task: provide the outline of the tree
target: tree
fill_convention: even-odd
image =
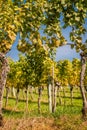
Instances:
[[[58,80],[62,87],[63,87],[64,101],[64,106],[65,104],[65,87],[68,86],[70,80],[69,79],[71,75],[72,69],[72,63],[68,60],[61,60],[57,63],[57,67],[59,71],[58,76]]]
[[[14,11],[15,13],[15,8],[12,1],[11,0],[5,1],[1,0],[0,3],[0,22],[1,20],[0,25],[0,60],[2,64],[1,72],[0,85],[0,90],[1,88],[0,95],[0,116],[2,120],[2,114],[1,109],[2,111],[2,105],[3,91],[5,86],[7,74],[9,69],[8,70],[9,66],[8,68],[8,62],[5,56],[8,51],[10,50],[13,43],[16,37],[17,29],[15,27],[15,23],[14,21],[15,17],[14,13],[15,15]]]
[[[62,33],[62,29],[69,27],[71,27],[70,37],[71,43],[71,48],[75,47],[76,50],[82,52],[81,55],[82,66],[83,66],[83,62],[85,64],[86,60],[84,60],[84,57],[87,57],[87,50],[86,41],[83,42],[82,37],[82,35],[86,34],[87,30],[86,29],[85,23],[86,23],[85,19],[87,18],[87,2],[84,0],[79,1],[79,2],[75,0],[75,1],[64,0],[60,1],[58,0],[56,1],[52,0],[48,1],[44,0],[36,0],[38,1],[32,0],[30,1],[26,0],[26,3],[24,0],[16,1],[12,0],[4,1],[4,2],[1,0],[0,7],[0,17],[2,22],[0,24],[0,41],[0,50],[5,54],[8,52],[11,47],[16,36],[16,33],[19,32],[20,36],[20,47],[24,53],[29,49],[32,44],[32,41],[33,39],[33,43],[40,43],[41,38],[38,38],[38,33],[42,26],[43,30],[42,28],[43,33],[46,33],[46,37],[43,41],[43,44],[46,44],[50,49],[50,54],[54,51],[53,46],[57,47],[63,45],[65,45],[67,42],[66,38],[64,37]],[[84,78],[81,78],[81,82],[80,86],[82,94],[82,97],[86,96],[85,95],[83,89],[84,89],[82,79]],[[81,77],[84,77],[85,69],[83,71],[83,69],[85,66],[84,64],[84,67],[82,67],[81,73]],[[83,106],[83,109],[86,105],[86,101]],[[84,103],[84,99],[83,97],[83,101]],[[5,10],[4,8],[5,6]],[[11,19],[10,17],[11,15]],[[27,40],[27,44],[26,42]]]
[[[80,79],[80,74],[81,68],[81,64],[80,60],[75,58],[75,59],[72,60],[72,70],[71,75],[69,79],[69,83],[72,87],[75,86],[79,87],[80,85],[80,81],[79,83]]]
[[[68,45],[71,45],[71,49],[72,48],[76,47],[75,48],[77,52],[81,52],[81,62],[82,66],[80,78],[80,88],[82,96],[83,102],[83,111],[84,115],[86,115],[87,103],[85,94],[84,89],[84,85],[83,81],[85,73],[86,64],[87,52],[87,39],[85,40],[83,39],[83,35],[87,34],[86,24],[87,14],[87,2],[85,0],[77,1],[72,1],[72,2],[68,0],[57,1],[51,0],[49,1],[48,2],[48,10],[46,12],[47,17],[46,22],[46,32],[47,30],[48,34],[53,35],[53,34],[57,35],[60,41],[62,40],[63,44],[65,40],[64,36],[62,39],[61,30],[62,29],[67,29],[65,28],[69,27],[71,28],[70,37],[71,43]],[[59,29],[58,27],[59,24]],[[61,24],[62,23],[64,24]]]
[[[65,10],[64,16],[66,18],[64,18],[68,24],[69,25],[72,27],[72,32],[70,34],[70,38],[72,42],[73,42],[75,43],[71,45],[72,49],[75,45],[75,47],[77,51],[77,52],[81,51],[81,55],[80,53],[81,59],[81,69],[80,84],[80,88],[82,96],[83,102],[83,107],[82,111],[84,116],[86,116],[87,110],[87,101],[84,89],[84,85],[83,81],[85,73],[86,68],[86,64],[87,50],[86,42],[87,38],[84,42],[83,39],[82,35],[85,35],[87,32],[85,24],[86,24],[87,12],[87,7],[83,4],[87,4],[86,3],[85,1],[82,1],[78,2],[73,2],[73,4],[68,7],[72,6],[71,7],[69,11],[70,12],[72,12],[69,16],[69,12],[66,17],[65,15],[67,12],[69,8],[63,10]],[[71,18],[72,16],[72,20]]]
[[[72,106],[73,92],[74,87],[79,87],[80,85],[80,74],[81,68],[81,64],[79,59],[73,59],[72,64],[72,69],[71,74],[68,81],[69,81],[70,90],[71,100],[71,104]]]
[[[9,71],[8,63],[7,60],[6,60],[4,55],[2,54],[0,54],[0,59],[2,63],[1,71],[0,84],[0,102],[1,100],[0,107],[0,124],[1,126],[3,122],[1,121],[3,120],[2,115],[2,105],[3,93],[6,81],[8,71]]]
[[[16,106],[18,104],[19,96],[20,89],[25,89],[26,91],[25,90],[26,94],[26,112],[28,109],[28,91],[29,85],[33,82],[29,79],[33,78],[31,77],[32,75],[32,73],[30,73],[31,71],[29,67],[25,56],[19,55],[19,60],[15,62],[10,59],[9,61],[10,71],[8,74],[6,85],[7,86],[11,88],[13,88],[14,87],[16,91]]]
[[[27,2],[26,0],[26,4],[23,0],[17,1],[11,0],[5,1],[1,0],[0,3],[0,21],[1,19],[0,26],[0,60],[2,63],[2,69],[0,81],[0,87],[2,91],[0,91],[0,97],[1,95],[0,102],[1,102],[3,96],[2,92],[4,88],[6,81],[7,72],[8,68],[7,64],[8,64],[6,59],[5,56],[9,50],[10,50],[12,45],[14,42],[17,33],[20,32],[20,34],[22,38],[23,39],[27,38],[27,35],[29,38],[29,32],[35,31],[35,30],[39,29],[39,27],[43,17],[43,7],[41,7],[41,5],[43,6],[45,1],[39,2],[41,1],[33,2]],[[0,114],[1,112],[2,104],[0,107]],[[4,75],[3,73],[4,71]],[[37,28],[34,28],[35,27]],[[1,117],[2,119],[2,116]]]
[[[87,91],[87,67],[86,68],[86,72],[85,76],[84,81],[85,90]],[[87,61],[86,64],[87,65]]]
[[[27,67],[26,70],[30,70],[30,74],[28,71],[28,78],[31,74],[32,77],[30,77],[31,81],[31,85],[35,86],[33,87],[38,87],[38,96],[39,94],[38,101],[38,111],[40,114],[40,103],[42,90],[42,86],[45,84],[44,71],[44,63],[47,56],[47,55],[42,45],[42,43],[39,44],[39,42],[35,44],[34,42],[34,45],[32,45],[29,51],[28,53],[27,51],[27,59],[26,57],[27,61],[26,59],[27,63]]]

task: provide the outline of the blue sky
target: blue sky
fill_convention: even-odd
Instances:
[[[80,58],[80,57],[79,53],[76,53],[75,49],[71,49],[70,46],[61,46],[63,47],[59,47],[57,50],[56,59],[57,61],[63,59],[67,59],[72,60],[74,58]]]
[[[75,49],[71,49],[70,46],[66,45],[58,48],[57,47],[56,60],[56,61],[66,59],[73,60],[73,58],[79,58],[80,60],[80,56],[79,53],[76,53]],[[17,49],[18,39],[19,41],[19,35],[17,35],[16,39],[10,51],[10,52],[6,55],[10,57],[14,60],[18,60],[18,55],[19,53]],[[66,27],[68,28],[62,30],[62,33],[65,38],[66,38],[67,42],[71,43],[69,42],[71,42],[69,38],[69,33],[71,32],[71,28],[70,27]],[[84,42],[86,38],[87,40],[87,34],[83,35],[85,36],[81,36],[83,37],[83,40]],[[43,32],[41,31],[42,36],[43,34]]]
[[[79,53],[76,53],[75,49],[71,49],[70,46],[64,45],[66,46],[64,46],[57,48],[56,60],[59,61],[57,60],[63,59],[67,59],[72,60],[74,58],[80,58],[80,57]],[[18,57],[19,51],[18,53],[17,46],[19,37],[17,34],[17,37],[11,49],[7,55],[8,56],[12,58],[12,59],[16,61],[17,59],[18,61]],[[69,37],[70,28],[65,29],[67,30],[63,30],[63,31],[64,38],[65,36],[68,41],[69,42],[70,42]]]
[[[72,49],[68,46],[64,46],[57,48],[56,59],[57,61],[63,59],[61,60],[66,59],[72,60],[74,58],[80,58],[80,57],[79,53],[76,53],[75,49]],[[19,53],[16,47],[17,46],[17,42],[15,42],[13,46],[12,47],[12,48],[8,54],[6,55],[12,58],[14,60],[18,60],[18,55]]]
[[[80,57],[79,53],[76,53],[75,49],[72,49],[68,46],[62,46],[61,48],[60,46],[57,50],[56,59],[57,61],[63,59],[67,59],[72,60],[74,58],[80,58]],[[17,46],[17,42],[15,42],[14,45],[13,45],[11,50],[10,51],[7,55],[8,56],[12,58],[14,60],[18,60],[18,55],[19,53],[16,47]]]
[[[80,54],[75,52],[77,51],[75,49],[71,49],[70,46],[66,45],[64,46],[62,46],[57,49],[56,59],[57,61],[62,59],[66,59],[73,60],[73,58],[80,58]],[[62,33],[63,35],[66,39],[68,43],[72,43],[71,42],[69,38],[69,33],[71,32],[71,28],[70,27],[66,27],[68,28],[62,30]]]
[[[74,58],[80,58],[80,57],[79,53],[76,53],[75,49],[71,49],[70,46],[64,45],[66,46],[64,46],[57,48],[56,59],[56,61],[66,59],[72,60]],[[19,35],[17,35],[16,39],[11,49],[7,55],[8,56],[12,58],[12,59],[16,61],[17,59],[18,61],[18,55],[19,53],[17,49],[18,39],[19,41]],[[66,41],[70,42],[69,35],[70,30],[71,32],[71,28],[69,27],[66,29],[62,30],[63,36],[68,40]],[[84,40],[85,38],[87,36],[84,36]]]
[[[59,47],[57,50],[56,57],[56,59],[57,61],[61,59],[67,59],[72,60],[74,58],[80,58],[80,57],[79,53],[76,53],[75,49],[71,49],[70,47],[66,45],[66,46]],[[11,50],[7,55],[8,57],[9,55],[12,59],[17,60],[18,60],[18,53],[19,53],[17,49],[17,45],[19,37],[18,38],[18,34],[16,40],[14,43]],[[71,32],[71,28],[70,27],[66,27],[68,28],[62,30],[62,33],[65,38],[66,38],[67,42],[70,42],[69,36],[70,30]],[[83,43],[87,38],[87,32],[86,35],[82,36],[83,38]],[[86,29],[87,27],[87,17],[85,20],[85,24],[84,25]],[[61,18],[61,22],[63,17],[61,16],[60,20]],[[40,33],[43,35],[43,32]],[[23,1],[26,2],[26,0]],[[63,24],[62,22],[61,24]],[[44,26],[43,27],[44,29]]]

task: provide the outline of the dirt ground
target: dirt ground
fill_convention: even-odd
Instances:
[[[20,119],[10,119],[6,120],[5,118],[4,125],[3,127],[0,127],[0,130],[87,130],[87,121],[82,121],[77,119],[79,118],[73,119],[69,119],[65,116],[66,117],[61,117],[60,119],[56,119],[56,120],[53,118],[47,118],[41,117],[43,118],[39,117],[34,118]]]
[[[0,129],[1,130],[58,130],[58,128],[59,127],[55,126],[54,121],[53,119],[43,118],[39,117],[41,118],[36,118],[22,119],[10,119],[6,121],[6,119],[4,123],[5,125],[1,128]]]

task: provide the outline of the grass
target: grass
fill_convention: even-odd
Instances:
[[[41,101],[41,112],[42,113],[38,114],[38,107],[37,103],[38,99],[38,94],[34,92],[33,95],[33,99],[32,101],[31,97],[29,93],[29,100],[28,109],[26,112],[26,101],[23,97],[22,92],[21,90],[19,96],[19,101],[17,105],[14,103],[16,103],[16,99],[9,94],[9,98],[7,107],[5,109],[5,101],[6,99],[4,94],[3,105],[3,111],[5,122],[4,126],[2,130],[7,130],[5,129],[12,130],[17,130],[18,128],[21,130],[42,130],[44,129],[49,130],[49,129],[52,130],[87,130],[87,121],[82,119],[81,111],[82,109],[82,100],[81,96],[80,91],[79,89],[74,88],[73,95],[73,100],[71,105],[70,92],[69,88],[66,88],[65,91],[66,91],[65,98],[63,92],[61,89],[60,96],[61,94],[62,103],[60,106],[59,98],[57,95],[57,105],[55,113],[49,113],[48,105],[48,101],[47,90],[45,89],[42,94]]]
[[[59,126],[57,127],[61,129],[59,130],[86,130],[87,128],[87,126],[85,125],[83,125],[83,120],[82,120],[80,115],[76,116],[78,115],[69,115],[65,116],[61,116],[59,119],[55,119],[55,125]],[[87,123],[87,122],[86,121],[86,123]]]
[[[29,93],[29,98],[28,111],[24,111],[26,110],[26,102],[24,98],[23,99],[22,91],[20,92],[19,97],[19,101],[17,105],[15,105],[16,101],[15,98],[12,97],[10,93],[9,96],[9,98],[7,107],[6,108],[4,107],[5,101],[6,99],[4,95],[3,104],[3,113],[6,118],[11,117],[17,118],[21,118],[25,116],[30,117],[36,117],[40,116],[49,117],[56,117],[54,118],[59,117],[65,115],[77,115],[81,114],[82,105],[82,101],[81,96],[79,89],[74,89],[73,94],[73,101],[71,106],[70,92],[69,88],[66,88],[65,92],[66,94],[64,98],[63,92],[62,89],[60,93],[61,95],[62,102],[61,106],[59,103],[59,99],[57,96],[57,107],[55,113],[50,114],[48,108],[48,101],[47,92],[46,88],[43,92],[41,99],[41,114],[38,114],[38,107],[37,103],[38,99],[38,95],[37,93],[33,93],[33,101],[31,98]],[[65,101],[65,105],[64,103]]]

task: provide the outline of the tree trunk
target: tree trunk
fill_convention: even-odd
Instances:
[[[16,97],[16,106],[18,104],[19,96],[19,88],[17,88]]]
[[[62,100],[60,91],[61,87],[60,89],[61,85],[60,87],[57,87],[57,95],[59,99],[59,104],[62,105]]]
[[[54,113],[55,112],[54,108],[55,110],[54,98],[54,93],[55,95],[54,89],[55,85],[54,87],[54,65],[52,68],[52,112]]]
[[[13,86],[11,89],[11,93],[12,97],[16,97],[15,90],[15,88]]]
[[[56,110],[56,103],[57,91],[57,86],[55,86],[54,89],[54,113]]]
[[[33,99],[33,87],[31,86],[29,87],[29,91],[31,99],[32,101]]]
[[[41,96],[42,90],[40,86],[38,89],[39,98],[38,96],[38,112],[40,115],[41,111],[41,107],[40,109],[41,103]]]
[[[71,103],[71,107],[73,105],[73,101],[72,103],[73,99],[73,86],[70,85],[70,93]]]
[[[26,90],[22,89],[22,97],[24,101],[25,99],[25,91]]]
[[[52,102],[51,91],[52,93],[51,89],[52,87],[50,83],[48,85],[48,97],[49,109],[50,113],[52,113]]]
[[[2,114],[2,105],[3,95],[5,84],[6,84],[7,74],[9,70],[8,62],[4,54],[2,53],[0,53],[0,59],[2,67],[1,70],[0,84],[0,127],[2,124],[2,119],[3,121]]]
[[[84,117],[87,116],[87,101],[85,93],[84,83],[84,79],[86,68],[86,56],[85,58],[84,54],[81,53],[81,68],[80,81],[80,88],[83,101],[83,104],[82,113]]]
[[[28,112],[28,95],[29,91],[28,90],[28,86],[26,89],[26,112]]]
[[[65,96],[66,98],[65,89],[63,85],[63,94],[64,106],[66,105],[66,101]]]
[[[6,87],[6,96],[5,107],[7,107],[9,94],[9,87]]]
[[[37,87],[33,88],[35,89],[35,94],[38,94],[38,88]]]

